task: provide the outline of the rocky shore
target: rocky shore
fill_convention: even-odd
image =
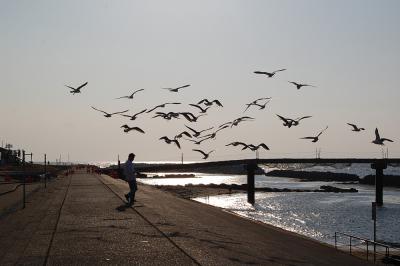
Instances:
[[[321,181],[328,182],[337,181],[341,182],[358,181],[360,180],[359,176],[354,174],[340,173],[327,172],[311,171],[305,171],[283,170],[274,170],[269,172],[264,175],[269,176],[282,177],[299,179],[303,182],[310,181]]]
[[[197,185],[189,184],[185,186],[161,185],[156,185],[155,187],[164,191],[167,191],[173,194],[182,198],[188,199],[196,197],[209,196],[226,194],[237,193],[243,193],[247,191],[247,184],[238,185],[236,184],[201,184]],[[283,189],[264,187],[255,189],[256,192],[323,192],[346,193],[355,193],[359,190],[352,188],[348,188],[344,189],[331,186],[321,186],[320,189],[309,190],[303,189],[293,189],[283,188]]]

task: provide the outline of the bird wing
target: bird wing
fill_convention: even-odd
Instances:
[[[191,134],[186,131],[184,131],[180,134],[183,135],[185,135],[190,138],[192,138]]]
[[[181,148],[180,144],[178,140],[174,139],[175,140],[172,140],[177,146],[180,150]]]
[[[257,148],[261,147],[267,150],[269,150],[269,148],[266,144],[262,143],[258,145]]]
[[[145,131],[138,127],[133,127],[132,130],[135,130],[144,134],[145,132]]]
[[[162,105],[168,105],[175,104],[173,105],[182,104],[177,102],[176,102],[172,102],[170,103],[166,103]]]
[[[204,109],[200,106],[195,104],[188,104],[191,106],[195,107],[199,109],[203,112],[208,109]]]
[[[77,88],[76,90],[79,90],[88,84],[88,82],[86,82],[84,83]]]
[[[189,84],[175,88],[177,90],[188,87],[191,85]]]
[[[192,149],[192,150],[200,153],[204,156],[208,156],[207,155],[204,151],[197,149]]]
[[[92,106],[90,107],[97,111],[101,112],[108,115],[109,113],[106,112],[102,110],[96,108]]]
[[[357,126],[355,124],[347,123],[347,124],[351,126],[356,130],[357,130]]]
[[[317,136],[318,138],[328,127],[328,126],[320,132]]]
[[[215,127],[212,127],[199,131],[199,133],[203,133],[202,132],[210,130],[214,128]]]
[[[116,98],[116,99],[129,98],[129,96],[124,96],[120,97]]]
[[[273,72],[274,73],[282,71],[285,71],[287,69],[280,69]]]
[[[195,130],[194,129],[189,127],[190,126],[185,125],[185,127],[192,131],[196,134],[199,134],[202,133]]]
[[[208,103],[209,103],[209,100],[207,99],[203,99],[196,104],[202,104],[203,102]]]
[[[303,138],[299,138],[302,139],[315,139],[315,137],[301,137]]]
[[[382,143],[384,141],[395,142],[393,140],[385,138],[383,138],[381,139]]]
[[[130,110],[125,110],[123,111],[116,112],[109,114],[111,115],[125,113],[129,111]]]
[[[75,91],[76,89],[71,86],[65,85],[67,87]]]
[[[225,125],[221,127],[216,130],[215,133],[216,133],[221,130],[229,127],[229,125]]]
[[[134,116],[136,116],[143,113],[147,111],[147,109],[145,109],[133,115]]]
[[[162,106],[159,105],[157,106],[156,106],[153,108],[147,111],[146,113],[149,113]]]
[[[212,103],[216,103],[218,106],[223,107],[222,103],[218,100],[213,100]]]
[[[284,117],[277,114],[276,114],[280,119],[286,123],[289,123],[287,118]]]
[[[131,97],[135,94],[140,91],[143,91],[145,89],[139,89],[135,91],[131,94]]]
[[[288,81],[288,82],[293,84],[297,86],[302,85],[300,84],[292,81]]]
[[[169,141],[169,138],[166,136],[162,136],[164,137],[160,137],[159,140],[162,140]]]
[[[299,122],[300,121],[307,118],[311,118],[313,116],[303,116],[305,117],[296,118],[295,120]]]
[[[265,74],[266,75],[270,74],[270,73],[262,71],[255,71],[252,73],[259,74]]]
[[[376,127],[375,132],[376,139],[380,139],[380,136],[377,128]]]

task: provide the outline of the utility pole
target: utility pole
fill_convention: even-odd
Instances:
[[[184,158],[183,160],[184,156],[183,151],[181,154],[181,162],[182,166],[183,164]]]
[[[25,207],[25,194],[26,190],[24,189],[26,189],[25,180],[26,182],[25,178],[26,180],[25,171],[25,150],[23,150],[23,174],[24,172],[23,177],[23,210]]]
[[[44,175],[45,189],[47,186],[47,165],[46,161],[47,163],[47,157],[45,153],[44,156]]]

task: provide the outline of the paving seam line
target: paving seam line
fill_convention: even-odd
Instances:
[[[184,254],[188,257],[197,265],[201,265],[199,262],[184,250],[168,236],[160,229],[154,224],[150,221],[142,214],[136,209],[133,207],[129,207],[134,211],[144,220],[154,228],[164,237],[174,246]],[[99,178],[96,176],[98,180],[114,194],[123,202],[125,203],[125,202],[122,197],[110,187]]]
[[[63,207],[69,191],[69,189],[71,185],[72,180],[72,176],[70,174],[69,178],[69,182],[60,208],[59,211],[55,227],[49,244],[48,249],[46,253],[45,261],[44,261],[43,265],[46,266],[48,262],[48,258],[50,254],[51,249],[55,235],[57,231],[58,226],[61,215],[62,209]]]

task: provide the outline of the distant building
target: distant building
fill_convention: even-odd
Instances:
[[[14,150],[7,149],[3,148],[0,147],[0,165],[9,164],[18,164],[20,163],[20,159],[18,157],[18,151]]]

